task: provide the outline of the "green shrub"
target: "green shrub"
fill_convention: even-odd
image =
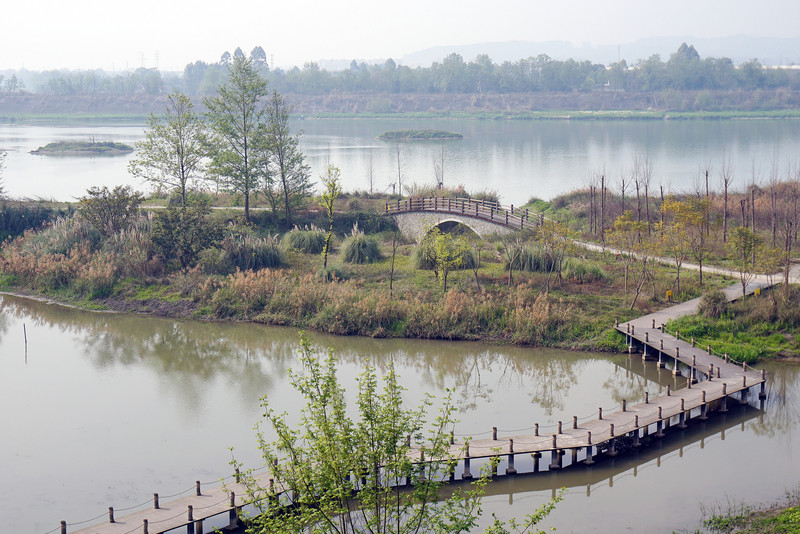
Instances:
[[[524,247],[517,256],[513,259],[513,269],[517,271],[536,272],[552,272],[555,268],[555,259],[540,247]],[[508,260],[505,264],[506,271],[508,268]]]
[[[23,246],[24,251],[38,255],[55,254],[67,254],[78,245],[88,245],[90,249],[95,249],[100,241],[100,233],[85,220],[74,216],[60,217],[54,221],[52,225],[28,236]]]
[[[343,281],[350,279],[350,273],[341,266],[331,265],[320,269],[317,273],[317,278],[326,282]]]
[[[727,307],[727,299],[724,293],[720,290],[715,290],[703,294],[700,301],[698,310],[701,315],[710,318],[719,318],[725,311]]]
[[[491,203],[500,204],[500,198],[498,193],[494,190],[483,190],[472,194],[471,197],[473,200],[484,201]]]
[[[27,230],[40,227],[49,222],[59,215],[68,215],[62,210],[57,211],[52,208],[40,203],[2,200],[0,200],[0,241],[4,240],[8,237],[13,237],[21,234]]]
[[[322,230],[313,225],[301,229],[296,226],[290,231],[286,233],[282,241],[283,246],[288,249],[293,249],[301,252],[313,254],[318,254],[322,252],[324,247],[326,233]]]
[[[600,266],[594,263],[574,258],[568,258],[563,262],[562,275],[565,279],[574,280],[580,283],[586,283],[599,282],[606,279],[606,274]]]
[[[244,271],[278,267],[284,264],[277,236],[270,236],[263,238],[256,237],[249,234],[230,234],[223,239],[222,248],[226,253],[227,261],[232,268]]]
[[[343,261],[355,264],[364,264],[377,262],[383,259],[383,255],[381,252],[378,241],[374,236],[368,236],[358,229],[357,224],[353,229],[349,237],[346,238],[342,245],[342,253]]]
[[[435,270],[437,267],[436,253],[434,248],[434,244],[432,240],[425,240],[413,249],[412,256],[412,261],[415,268],[422,270]],[[463,270],[468,269],[473,269],[476,265],[476,258],[471,250],[465,250],[462,257],[462,262],[459,269]]]

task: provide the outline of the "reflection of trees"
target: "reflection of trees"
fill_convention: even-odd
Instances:
[[[659,373],[656,364],[652,362],[644,363],[639,356],[632,357],[622,356],[614,362],[618,364],[614,370],[614,376],[606,380],[603,384],[604,389],[609,390],[612,398],[619,404],[623,400],[634,402],[644,398],[644,392],[649,391],[653,394],[654,381],[659,382],[665,380],[672,381],[672,374]]]
[[[793,433],[789,431],[796,427],[800,421],[800,368],[797,364],[785,363],[775,363],[767,366],[767,398],[765,402],[765,414],[752,424],[753,431],[757,434],[771,438],[778,436],[783,436],[790,441]],[[791,442],[786,444],[791,446]]]
[[[298,338],[296,329],[269,327],[252,324],[211,323],[157,318],[144,316],[87,312],[8,296],[0,305],[0,314],[16,316],[72,334],[94,367],[139,366],[149,368],[187,399],[202,397],[209,379],[223,380],[248,400],[268,392],[270,385],[284,381],[288,369],[294,366]],[[419,384],[407,385],[410,391],[417,393],[455,388],[455,397],[463,411],[470,411],[506,391],[527,391],[531,403],[541,406],[548,416],[563,409],[571,387],[577,383],[579,369],[588,362],[587,358],[565,351],[511,347],[496,348],[474,343],[331,336],[314,332],[311,339],[320,346],[333,348],[338,359],[356,369],[370,364],[382,372],[392,360],[400,371],[404,368],[415,372],[419,378]],[[605,384],[616,398],[635,398],[649,383],[633,370],[618,368],[620,379]]]

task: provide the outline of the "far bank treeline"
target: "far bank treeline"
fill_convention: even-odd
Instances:
[[[513,62],[495,63],[485,54],[468,61],[455,52],[428,67],[413,68],[397,64],[391,58],[383,64],[370,65],[353,61],[348,69],[330,73],[313,62],[287,70],[270,68],[263,49],[258,45],[248,54],[254,65],[276,90],[284,94],[308,95],[373,94],[440,94],[575,93],[660,93],[648,104],[653,108],[704,110],[722,109],[742,104],[730,95],[723,101],[713,96],[720,92],[747,93],[762,90],[800,90],[800,71],[766,68],[756,59],[736,66],[729,58],[701,57],[694,47],[685,43],[664,62],[658,54],[630,65],[624,59],[606,66],[572,59],[558,60],[542,55]],[[131,72],[110,75],[101,71],[67,71],[27,72],[0,77],[0,93],[19,94],[27,91],[51,95],[156,95],[179,91],[191,96],[213,94],[226,76],[226,68],[232,61],[247,57],[238,47],[232,55],[226,51],[217,63],[198,61],[187,65],[182,74],[164,74],[153,68],[141,68]],[[762,95],[756,101],[739,95],[749,106],[757,108],[791,106],[788,93],[777,96]],[[376,100],[368,111],[384,113],[393,111],[385,101]],[[678,96],[682,92],[695,92],[690,102]],[[28,79],[27,87],[22,78]]]

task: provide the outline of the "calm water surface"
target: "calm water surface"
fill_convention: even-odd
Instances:
[[[217,324],[81,311],[10,296],[0,296],[0,468],[0,523],[11,533],[45,533],[57,528],[62,518],[72,524],[107,514],[110,504],[118,510],[151,502],[153,491],[165,496],[191,489],[196,479],[209,483],[229,474],[230,446],[247,465],[259,466],[253,427],[260,420],[259,397],[264,395],[291,413],[299,401],[287,383],[287,370],[296,367],[297,334],[294,330],[242,324]],[[695,528],[702,515],[701,508],[733,500],[761,501],[777,499],[800,482],[800,465],[794,454],[800,434],[800,370],[797,366],[770,364],[769,396],[763,411],[753,405],[694,425],[635,456],[625,456],[588,468],[566,469],[555,474],[500,480],[491,484],[485,507],[505,517],[520,516],[547,501],[555,488],[566,486],[569,492],[547,523],[562,532],[658,532]],[[334,348],[341,364],[341,381],[352,388],[355,378],[367,364],[382,369],[393,360],[411,403],[428,393],[438,395],[453,387],[461,409],[455,433],[485,437],[495,425],[503,432],[520,432],[539,422],[544,433],[559,420],[589,416],[600,406],[611,411],[625,398],[633,403],[674,383],[672,376],[637,358],[464,343],[341,338],[312,334],[314,342]],[[530,470],[530,458],[517,458],[517,469]]]
[[[368,190],[367,170],[371,156],[373,162],[375,191],[391,191],[391,184],[397,182],[397,153],[395,145],[375,139],[386,130],[436,128],[462,133],[462,141],[404,143],[400,155],[402,184],[431,185],[434,181],[433,162],[444,147],[445,161],[444,183],[448,186],[464,185],[468,190],[496,190],[504,203],[521,204],[533,196],[545,199],[585,186],[592,175],[604,171],[612,187],[618,187],[619,176],[628,175],[635,157],[646,155],[653,163],[653,189],[663,185],[666,192],[692,190],[700,177],[700,166],[711,166],[711,187],[719,190],[719,172],[726,154],[735,168],[734,188],[743,188],[755,177],[765,181],[774,161],[783,177],[790,162],[795,163],[800,159],[800,120],[651,121],[532,121],[330,119],[293,121],[294,129],[305,131],[301,144],[316,180],[330,161],[341,169],[344,190]],[[83,195],[89,186],[129,184],[147,189],[127,173],[127,163],[134,155],[98,158],[50,157],[33,155],[28,152],[55,140],[116,141],[131,144],[142,138],[143,124],[90,123],[63,125],[0,125],[0,149],[9,152],[4,178],[9,196],[53,198],[67,202]]]

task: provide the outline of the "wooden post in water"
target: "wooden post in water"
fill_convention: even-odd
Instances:
[[[741,395],[740,404],[745,405],[743,404],[747,404],[747,397],[748,393],[747,378],[745,374],[743,377],[742,375],[742,384],[743,388],[741,391]]]
[[[538,452],[538,451],[531,454],[533,461],[533,472],[536,473],[540,471],[540,459],[542,455],[541,452]]]
[[[663,407],[659,406],[658,411],[657,430],[655,434],[654,433],[655,437],[660,438],[664,437],[663,428],[662,408]]]
[[[765,388],[766,378],[766,370],[762,368],[761,371],[761,379],[762,381],[760,387],[759,399],[763,400],[764,399],[766,398]]]
[[[466,445],[465,448],[464,465],[464,469],[462,473],[462,479],[472,479],[473,477],[470,471],[470,464],[469,445]]]
[[[609,453],[608,451],[609,456],[615,456],[618,454],[616,450],[615,443],[616,439],[615,438],[615,433],[614,424],[610,423],[609,429],[611,438],[609,442]]]
[[[673,371],[673,375],[676,376],[680,376],[681,372],[679,366],[680,356],[680,352],[679,347],[675,347],[675,365]]]
[[[639,435],[639,416],[635,414],[634,421],[633,442],[633,447],[638,447],[641,445]]]
[[[506,469],[506,475],[512,475],[517,473],[514,464],[514,443],[513,439],[509,439],[509,448],[508,461],[508,465]]]
[[[701,396],[702,394],[701,399],[702,404],[701,405],[701,409],[700,420],[707,420],[707,412],[706,391],[702,389]]]
[[[551,464],[550,462],[549,468],[552,470],[558,469],[561,467],[560,456],[557,447],[557,434],[553,434],[552,437]]]
[[[592,465],[594,462],[592,458],[593,454],[592,453],[592,436],[591,431],[587,431],[587,438],[586,457],[584,461],[584,465]]]
[[[115,523],[114,515],[114,511],[113,506],[109,506],[108,509],[109,524],[110,523]]]
[[[187,534],[194,534],[194,527],[195,529],[193,514],[193,506],[188,504],[187,517],[188,522],[187,527]]]
[[[721,405],[719,411],[723,413],[728,411],[727,410],[727,383],[724,382],[722,388],[722,392]]]
[[[238,516],[236,508],[235,497],[235,492],[231,490],[230,496],[230,500],[229,521],[229,527],[235,527],[238,523]]]
[[[679,424],[676,426],[681,429],[685,429],[687,427],[686,423],[685,400],[684,398],[681,398],[680,409],[681,411],[679,415]]]

